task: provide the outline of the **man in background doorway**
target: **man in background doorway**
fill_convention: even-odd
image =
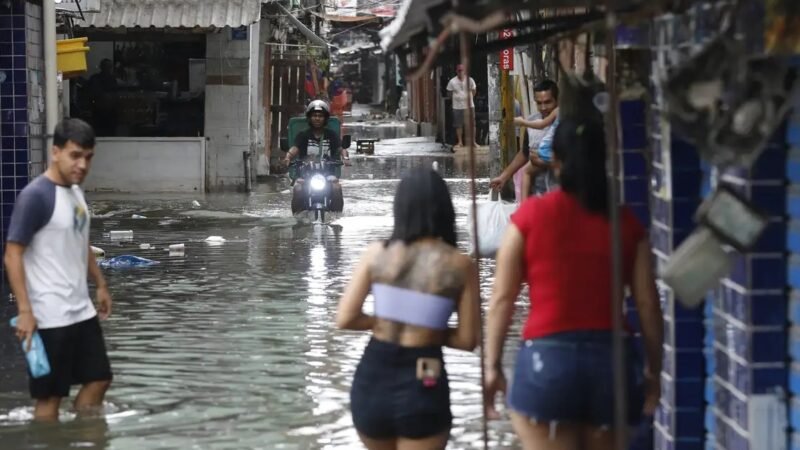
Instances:
[[[471,76],[467,82],[463,65],[459,64],[456,68],[457,75],[450,80],[447,85],[447,91],[451,93],[452,98],[453,120],[456,130],[457,142],[456,147],[464,147],[464,129],[465,125],[474,127],[474,114],[472,123],[467,124],[467,109],[470,107],[474,109],[474,98],[476,94],[476,83]]]

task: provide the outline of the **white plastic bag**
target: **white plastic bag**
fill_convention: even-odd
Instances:
[[[489,201],[477,203],[478,249],[477,256],[484,257],[494,257],[501,244],[504,234],[509,223],[511,214],[516,210],[518,205],[514,203],[507,203],[500,200],[494,201],[490,199]],[[468,226],[470,237],[470,245],[471,253],[475,255],[471,208],[468,217]]]

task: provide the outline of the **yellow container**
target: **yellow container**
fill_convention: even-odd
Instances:
[[[67,78],[81,74],[87,71],[86,53],[90,50],[86,44],[89,38],[84,37],[57,41],[57,70],[63,73],[63,77]]]

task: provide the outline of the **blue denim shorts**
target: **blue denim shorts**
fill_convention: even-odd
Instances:
[[[516,412],[538,422],[562,422],[588,424],[598,426],[612,426],[614,421],[614,401],[611,333],[607,331],[583,331],[562,333],[523,342],[518,353],[508,398],[509,407]],[[642,386],[643,380],[640,358],[632,345],[628,345],[626,367],[628,420],[630,425],[636,425],[641,419],[644,398]]]

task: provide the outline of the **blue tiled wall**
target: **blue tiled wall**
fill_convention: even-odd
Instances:
[[[651,243],[659,266],[664,264],[675,250],[694,228],[692,217],[701,200],[703,173],[699,158],[694,148],[673,134],[663,112],[665,107],[660,81],[667,68],[678,63],[683,54],[675,49],[691,39],[691,23],[679,17],[665,16],[654,21],[652,28],[652,52],[651,115],[653,119],[649,126],[652,161],[651,188]],[[703,308],[685,309],[668,286],[658,283],[665,322],[664,361],[662,373],[662,399],[655,418],[654,449],[699,450],[704,448],[706,400],[703,394],[706,383],[706,353],[704,349],[706,323]]]
[[[793,110],[787,122],[785,138],[788,148],[786,168],[786,176],[788,183],[786,190],[786,208],[789,219],[787,227],[786,240],[786,248],[788,253],[787,276],[789,286],[791,290],[788,312],[790,327],[788,342],[788,348],[790,359],[790,364],[788,370],[788,389],[792,398],[789,404],[789,415],[790,425],[792,430],[790,440],[792,450],[800,449],[800,269],[800,194],[800,137],[800,95],[793,99]]]
[[[785,254],[786,230],[786,195],[785,172],[787,153],[785,142],[786,128],[781,129],[752,168],[729,170],[718,174],[719,180],[735,186],[770,216],[770,225],[754,249],[748,254],[735,256],[733,269],[712,296],[712,303],[708,309],[711,326],[708,343],[714,352],[707,395],[714,400],[714,407],[709,419],[713,426],[709,442],[723,449],[752,449],[759,448],[749,437],[748,403],[752,395],[785,391],[787,383],[788,367],[786,360],[787,350],[787,306],[786,291],[788,262]]]
[[[652,105],[654,121],[649,128],[653,154],[651,239],[656,256],[662,264],[695,226],[692,217],[701,199],[712,192],[716,183],[723,180],[734,185],[770,216],[770,225],[751,253],[733,256],[733,271],[706,298],[705,306],[696,310],[685,310],[666,286],[660,286],[665,319],[665,358],[662,379],[662,405],[656,417],[655,449],[679,449],[750,450],[764,447],[750,440],[748,406],[753,395],[778,391],[786,388],[789,371],[786,354],[795,351],[800,358],[800,331],[793,332],[798,344],[789,339],[786,326],[787,310],[786,283],[795,278],[800,289],[800,253],[796,272],[786,256],[786,247],[800,252],[800,223],[786,222],[786,213],[800,217],[800,150],[787,159],[786,136],[792,135],[791,130],[781,129],[752,168],[731,170],[722,173],[699,160],[696,150],[670,131],[669,123],[657,112],[664,107],[660,81],[668,70],[682,63],[704,42],[717,32],[707,14],[714,8],[700,4],[682,16],[665,16],[654,20],[652,35],[653,62]],[[763,17],[763,5],[753,1],[742,9],[748,50],[758,51],[762,43],[759,17]],[[789,384],[793,392],[800,393],[800,364],[795,362]],[[796,173],[797,187],[786,188],[784,174],[787,166]],[[800,298],[798,294],[794,309],[800,330]],[[792,417],[800,428],[800,404]],[[799,113],[795,120],[800,131]]]
[[[5,242],[5,235],[15,199],[19,191],[27,184],[29,171],[28,93],[26,46],[26,6],[24,0],[12,0],[10,7],[0,6],[0,72],[5,73],[5,79],[0,85],[0,224],[0,238]]]

